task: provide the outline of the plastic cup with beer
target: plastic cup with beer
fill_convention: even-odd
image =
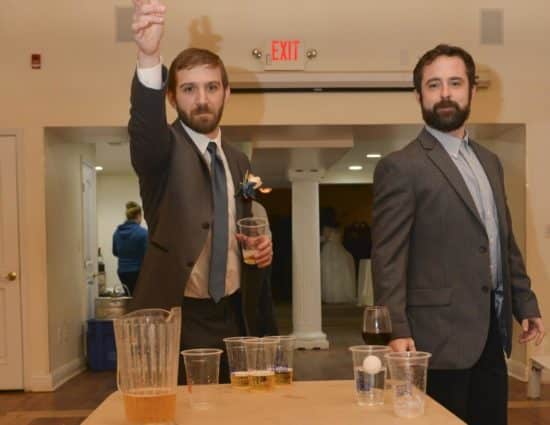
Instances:
[[[263,338],[266,340],[273,340],[277,343],[275,351],[274,369],[275,373],[275,379],[276,385],[285,385],[293,383],[293,361],[296,337],[292,335],[280,335],[278,336],[270,336]]]
[[[265,238],[269,238],[268,225],[267,219],[263,217],[250,217],[246,218],[243,218],[237,221],[238,237],[242,251],[243,260],[245,264],[252,265],[256,264],[255,256],[257,251],[258,245],[263,242]]]
[[[216,386],[219,382],[220,358],[223,350],[211,348],[198,348],[194,349],[183,350],[181,353],[184,359],[188,391],[191,407],[198,409],[207,409],[216,403],[219,393]]]
[[[431,354],[426,352],[392,352],[385,355],[389,367],[392,380],[393,396],[393,406],[395,414],[400,417],[411,418],[422,415],[424,411],[428,363]]]
[[[116,341],[117,361],[117,385],[123,396],[126,416],[129,423],[143,425],[171,425],[175,423],[177,377],[178,371],[178,354],[180,342],[181,314],[181,308],[175,307],[169,311],[160,309],[149,309],[137,310],[113,320]]]
[[[231,385],[236,388],[248,388],[249,384],[249,376],[247,366],[245,345],[244,344],[245,341],[257,340],[260,338],[254,337],[242,337],[232,337],[224,338],[223,340],[225,344],[227,353],[230,372],[230,377]]]
[[[277,345],[277,341],[273,339],[261,338],[254,340],[248,340],[244,341],[249,379],[249,388],[254,391],[259,390],[265,391],[274,389],[275,383],[275,358]]]
[[[353,346],[349,348],[352,354],[355,385],[358,404],[364,406],[375,406],[384,404],[384,393],[386,386],[386,377],[387,373],[386,362],[384,355],[392,350],[388,346],[374,345],[360,345],[358,346]]]

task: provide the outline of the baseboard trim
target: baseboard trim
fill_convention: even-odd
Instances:
[[[57,368],[50,374],[33,376],[30,383],[30,388],[26,389],[27,391],[36,392],[50,392],[54,391],[63,384],[86,369],[86,363],[84,358],[77,358]]]
[[[507,359],[508,375],[517,379],[523,382],[528,382],[528,375],[529,369],[527,365],[521,362],[511,359]]]
[[[74,359],[68,363],[59,367],[52,372],[52,378],[53,388],[56,389],[63,384],[86,369],[86,363],[85,358],[81,357]]]

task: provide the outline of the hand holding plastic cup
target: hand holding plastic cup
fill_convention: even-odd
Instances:
[[[416,352],[397,352],[387,353],[385,356],[389,367],[392,380],[393,396],[393,405],[395,414],[400,417],[411,418],[424,414],[425,396],[427,381],[427,376],[428,362],[431,355],[429,352]]]
[[[268,231],[268,223],[266,218],[262,217],[247,217],[249,218],[244,218],[237,221],[238,237],[242,251],[244,264],[256,265],[256,255],[258,251],[258,246],[268,238],[269,238]]]
[[[187,383],[191,406],[197,409],[207,409],[216,403],[217,395],[216,386],[219,382],[220,356],[224,350],[208,348],[200,349],[195,349],[183,350],[181,353],[184,359]]]
[[[385,355],[391,351],[390,347],[378,345],[362,345],[358,346],[353,346],[348,349],[352,352],[355,385],[358,404],[364,406],[374,406],[383,404],[387,370],[386,365]]]

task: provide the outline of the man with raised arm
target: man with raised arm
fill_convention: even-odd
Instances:
[[[267,311],[272,311],[271,298],[262,295],[272,257],[271,239],[261,240],[255,260],[258,266],[243,265],[236,235],[236,219],[251,216],[251,201],[235,194],[251,168],[247,157],[224,141],[219,125],[230,91],[226,70],[220,58],[209,50],[189,48],[178,54],[168,70],[162,65],[160,52],[166,9],[159,1],[134,0],[135,10],[132,27],[138,51],[137,69],[132,82],[130,120],[128,126],[132,164],[138,176],[145,217],[149,228],[149,244],[134,296],[132,308],[167,308],[182,305],[182,348],[223,348],[223,337],[277,332],[262,325]],[[177,112],[178,118],[170,125],[166,122],[165,97]],[[220,381],[229,382],[227,359],[225,353],[222,357]],[[180,366],[180,383],[185,380]]]

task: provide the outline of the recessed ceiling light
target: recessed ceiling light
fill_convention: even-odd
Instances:
[[[363,169],[364,168],[360,165],[351,165],[347,167],[349,168],[348,169],[352,171],[359,171]]]
[[[98,171],[102,171],[103,169],[103,167],[101,166],[95,166],[95,170]]]
[[[372,154],[368,154],[367,153],[366,158],[372,159],[370,158],[381,158],[382,155],[378,153],[370,153]]]

